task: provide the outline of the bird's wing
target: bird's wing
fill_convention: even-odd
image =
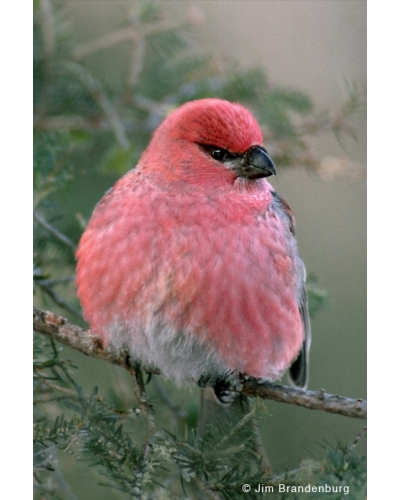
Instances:
[[[299,266],[299,272],[301,272],[301,287],[298,299],[298,306],[303,326],[303,344],[298,356],[289,369],[289,380],[292,385],[303,389],[307,389],[309,366],[309,353],[311,341],[311,329],[308,308],[308,301],[305,283],[306,279],[306,272],[304,264],[299,260],[302,266]],[[294,229],[295,223],[293,214],[287,202],[283,199],[274,191],[272,191],[274,207],[281,216],[286,220],[290,233],[294,236]]]
[[[301,317],[303,326],[304,336],[303,344],[298,356],[289,369],[289,380],[291,384],[302,389],[306,389],[308,382],[309,360],[309,353],[311,341],[311,331],[308,307],[308,302],[305,282],[302,287],[299,305],[299,310]]]

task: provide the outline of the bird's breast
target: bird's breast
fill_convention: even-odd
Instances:
[[[155,191],[143,195],[140,188],[133,192],[124,187],[98,206],[82,239],[78,255],[78,292],[87,318],[91,326],[108,343],[116,325],[123,325],[125,341],[142,346],[151,329],[174,340],[175,352],[181,345],[183,357],[188,344],[184,339],[195,339],[196,345],[205,346],[208,353],[217,353],[225,368],[243,372],[257,377],[278,378],[295,358],[302,342],[302,328],[296,299],[297,281],[295,246],[288,230],[278,214],[270,210],[268,195],[247,196],[199,195],[182,194],[157,196]]]

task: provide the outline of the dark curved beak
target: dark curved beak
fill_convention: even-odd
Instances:
[[[270,176],[276,174],[276,169],[272,160],[265,149],[260,146],[253,146],[243,154],[235,169],[239,176],[245,177],[249,179],[257,179]]]

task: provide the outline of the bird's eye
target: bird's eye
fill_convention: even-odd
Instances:
[[[227,158],[229,154],[226,150],[222,149],[210,149],[210,153],[213,158],[219,161],[223,161]]]
[[[216,146],[203,144],[199,144],[212,158],[218,161],[223,162],[231,160],[237,156],[235,153],[232,153],[225,149]]]
[[[235,153],[231,153],[226,149],[218,148],[215,146],[210,146],[206,145],[208,146],[203,146],[203,147],[208,153],[210,155],[215,159],[213,160],[222,161],[227,161],[231,160],[237,156]]]

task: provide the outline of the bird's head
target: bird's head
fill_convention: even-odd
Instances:
[[[239,104],[212,98],[188,102],[172,112],[157,129],[139,164],[139,168],[151,172],[164,173],[169,179],[220,184],[226,182],[232,183],[238,178],[243,178],[251,181],[270,176],[276,173],[274,164],[263,146],[262,134],[256,120],[249,111]]]

